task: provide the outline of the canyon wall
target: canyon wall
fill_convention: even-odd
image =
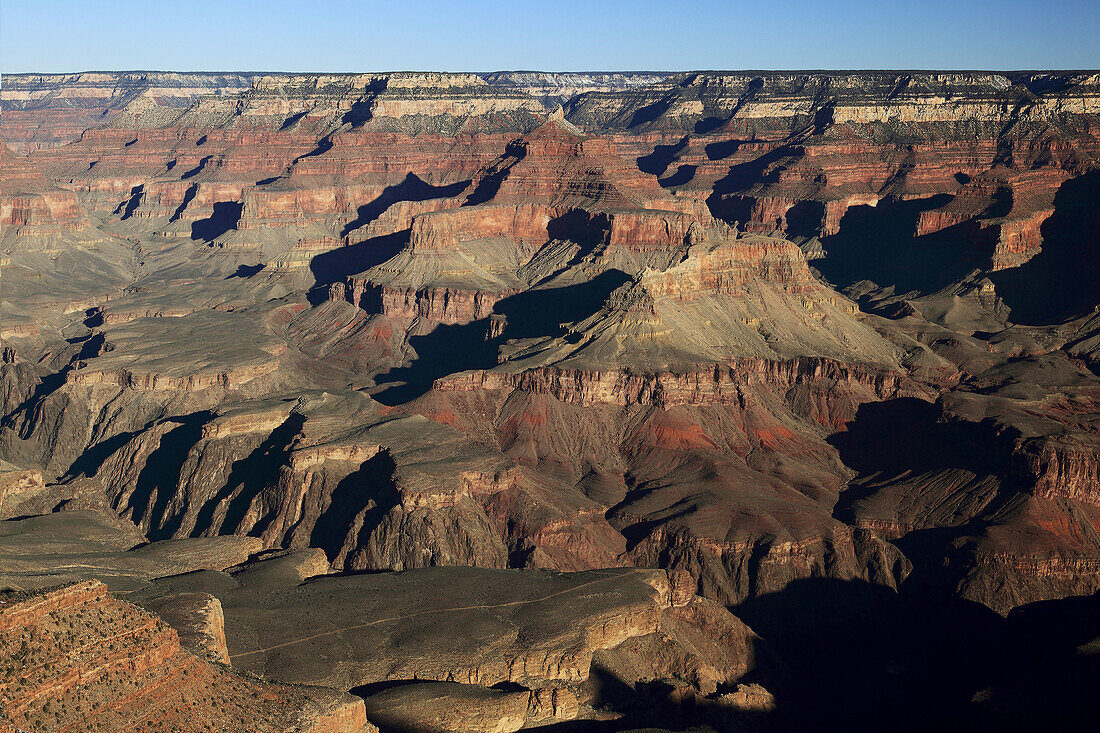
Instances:
[[[1034,386],[1025,402],[1071,394],[1067,402],[1027,406],[991,401],[979,415],[971,385],[1013,362],[1081,353],[1093,329],[1100,81],[1094,73],[702,72],[683,74],[129,74],[5,78],[0,216],[4,277],[2,457],[20,470],[40,470],[44,488],[73,496],[83,486],[153,539],[249,534],[269,549],[324,549],[326,560],[339,570],[461,565],[578,570],[632,564],[686,569],[700,591],[730,607],[817,576],[903,587],[914,568],[950,557],[951,571],[937,582],[1004,613],[1016,604],[1088,590],[1070,576],[1095,562],[1099,544],[1063,519],[1095,504],[1087,412],[1093,370],[1069,360],[1048,380],[1033,370],[1006,380]],[[845,436],[883,404],[943,406],[933,423],[1001,421],[995,469],[974,476],[953,471],[926,482],[902,476],[874,485],[875,468],[844,449]],[[915,507],[949,474],[970,522],[989,522],[1002,536],[958,535],[934,557],[913,553],[904,537],[964,523],[937,510],[918,520],[884,507]],[[1048,554],[1021,538],[1026,528],[1057,515]],[[1066,294],[1048,313],[1028,312],[1028,287]],[[1042,415],[1065,432],[1039,431],[1003,448]],[[1006,602],[995,590],[1004,577],[1020,589]]]

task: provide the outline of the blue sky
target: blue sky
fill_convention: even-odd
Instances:
[[[1001,0],[811,2],[807,0],[755,0],[751,2],[548,0],[500,2],[352,1],[151,0],[124,2],[57,0],[0,0],[0,72],[157,69],[172,70],[373,71],[398,69],[476,71],[509,69],[570,70],[631,70],[876,68],[1059,69],[1100,67],[1100,0]]]

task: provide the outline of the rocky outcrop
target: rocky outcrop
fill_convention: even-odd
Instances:
[[[33,469],[21,469],[0,460],[0,520],[31,513],[25,510],[29,508],[34,509],[47,492],[41,471]]]
[[[549,274],[556,260],[576,256],[578,251],[562,249],[535,271],[525,273],[522,267],[550,242],[573,239],[588,248],[598,248],[608,261],[631,260],[668,263],[683,246],[696,214],[662,194],[659,188],[622,160],[606,140],[583,134],[555,113],[539,128],[508,143],[505,155],[476,173],[463,204],[416,215],[409,222],[409,246],[394,257],[330,292],[330,297],[377,309],[386,316],[404,319],[418,318],[450,324],[464,323],[488,316],[497,301],[515,295],[530,285],[532,278]]]
[[[462,390],[462,379],[438,385],[436,396],[418,406],[427,416],[450,415],[457,425],[467,424],[466,404],[485,411],[484,396],[473,404],[470,395],[493,395],[498,408],[495,437],[507,455],[544,473],[568,476],[580,488],[609,507],[608,520],[628,538],[627,555],[634,564],[669,566],[690,571],[702,594],[731,604],[799,578],[824,573],[833,577],[866,578],[892,586],[907,575],[908,561],[871,532],[853,531],[830,518],[837,491],[848,475],[819,435],[844,428],[863,403],[884,399],[902,386],[879,373],[865,384],[833,367],[805,362],[806,372],[790,371],[791,382],[769,380],[789,366],[758,364],[764,370],[754,377],[751,364],[680,377],[684,388],[673,390],[677,377],[532,370],[510,376],[484,371],[485,383]],[[808,496],[782,487],[792,480],[814,487]],[[760,495],[761,483],[776,492],[773,499]],[[699,387],[724,385],[728,391],[703,392]]]
[[[243,385],[271,374],[278,369],[278,357],[287,347],[267,333],[261,322],[238,323],[238,318],[216,310],[191,313],[178,317],[141,318],[127,321],[116,328],[107,330],[110,348],[95,361],[79,365],[65,374],[66,383],[78,388],[105,386],[128,390],[173,392],[239,388]],[[183,350],[196,343],[209,345],[204,354],[205,364],[199,368],[189,363]]]
[[[778,671],[762,641],[724,608],[692,595],[691,580],[682,574],[626,569],[567,574],[540,571],[510,572],[468,568],[439,568],[393,573],[322,576],[301,583],[301,553],[250,562],[232,571],[232,580],[217,572],[165,578],[140,595],[145,607],[161,607],[205,593],[216,593],[225,611],[226,633],[234,666],[258,671],[270,679],[352,686],[365,698],[368,718],[380,726],[440,730],[510,730],[531,724],[618,717],[589,675],[616,675],[639,692],[630,705],[651,706],[645,686],[675,679],[685,711],[712,704],[717,685],[734,685],[749,673],[772,681]],[[306,628],[285,622],[302,601],[322,610]]]
[[[759,639],[729,612],[693,596],[679,577],[659,571],[618,569],[567,574],[538,571],[498,571],[469,568],[440,568],[392,573],[320,577],[303,584],[267,559],[239,568],[228,585],[218,573],[164,579],[152,593],[173,595],[186,588],[217,593],[225,609],[227,634],[234,667],[262,671],[267,678],[361,687],[370,719],[378,725],[449,730],[512,730],[526,724],[599,716],[586,681],[597,663],[602,674],[623,672],[627,684],[682,677],[701,699],[713,693],[716,680],[735,682],[753,669],[766,677],[766,655]],[[285,627],[284,615],[303,599],[324,610],[309,627]],[[652,647],[663,651],[650,657],[641,652]],[[286,593],[299,599],[286,602]]]
[[[96,578],[102,580],[112,589],[130,591],[157,577],[206,569],[224,569],[240,563],[263,547],[256,538],[242,537],[188,538],[150,545],[137,527],[108,513],[107,509],[76,509],[82,502],[102,503],[102,495],[90,491],[66,496],[59,490],[54,498],[76,506],[68,510],[0,522],[0,551],[6,560],[0,571],[0,581],[16,588],[37,589]]]
[[[177,632],[182,646],[188,651],[198,657],[208,661],[228,665],[230,661],[225,636],[223,611],[220,601],[212,595],[200,593],[190,593],[159,599],[145,607],[154,612]]]
[[[423,682],[393,687],[367,698],[368,716],[371,721],[387,729],[391,728],[456,733],[511,733],[520,729],[526,721],[529,694],[525,692],[509,692],[471,685],[445,682]]]
[[[181,730],[197,730],[211,724],[226,730],[243,729],[241,721],[248,720],[250,729],[274,731],[306,730],[318,733],[339,730],[361,730],[367,726],[362,702],[345,694],[263,683],[201,660],[182,650],[175,631],[155,616],[111,597],[101,583],[91,581],[33,595],[7,593],[0,608],[0,643],[11,662],[0,676],[4,722],[16,728],[43,730],[102,727],[112,731],[165,724]]]

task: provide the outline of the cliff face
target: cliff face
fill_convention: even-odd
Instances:
[[[4,166],[5,173],[0,190],[2,201],[0,212],[0,224],[9,229],[13,228],[29,236],[40,234],[52,224],[60,228],[75,228],[86,222],[76,195],[51,183],[25,158],[15,153],[5,145],[0,148],[0,164]]]
[[[567,119],[586,130],[615,130],[614,140],[638,154],[638,165],[678,193],[706,200],[715,215],[759,232],[780,231],[795,237],[821,237],[826,251],[848,244],[837,237],[848,209],[901,200],[923,200],[918,223],[905,233],[919,246],[936,247],[935,231],[960,250],[970,246],[969,261],[994,269],[1017,266],[1038,252],[1040,224],[1051,214],[1050,194],[1063,181],[1095,167],[1097,159],[1097,78],[1089,74],[778,74],[701,73],[673,77],[645,88],[583,94],[568,103]]]
[[[586,73],[519,71],[503,71],[482,75],[486,82],[493,86],[519,89],[543,102],[550,109],[566,103],[576,96],[591,92],[612,92],[639,87],[661,82],[672,74],[657,72],[616,72],[604,73],[598,72]]]
[[[250,75],[147,72],[86,72],[77,74],[5,74],[3,89],[0,93],[0,108],[3,118],[0,122],[0,134],[8,145],[22,153],[63,144],[78,138],[85,129],[107,122],[136,97],[147,94],[167,106],[186,108],[205,95],[235,94],[249,87]]]

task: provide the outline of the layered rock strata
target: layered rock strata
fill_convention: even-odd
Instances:
[[[17,729],[54,730],[101,727],[112,731],[167,724],[178,730],[201,730],[332,731],[368,730],[362,700],[333,691],[263,683],[194,657],[182,649],[175,631],[155,616],[111,597],[101,583],[90,581],[32,595],[7,593],[0,611],[0,642],[10,663],[0,681],[4,722]]]

